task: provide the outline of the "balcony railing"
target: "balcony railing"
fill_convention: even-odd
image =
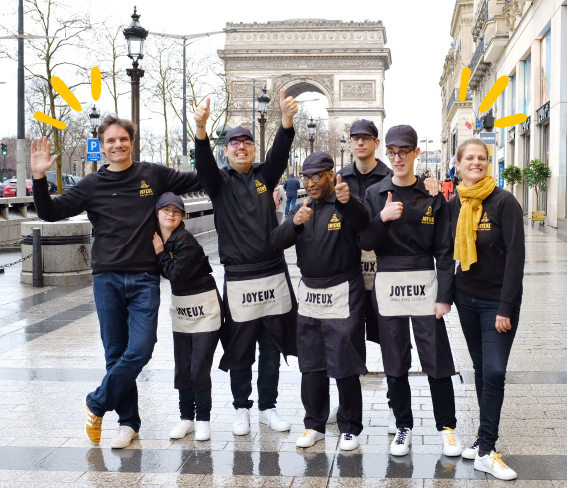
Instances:
[[[481,36],[478,41],[478,44],[470,62],[469,67],[472,71],[473,72],[477,66],[479,62],[479,61],[483,55],[485,50],[485,41],[484,36]]]
[[[455,89],[454,89],[448,102],[446,111],[446,115],[448,115],[455,101],[456,97],[456,93]]]
[[[550,115],[550,101],[541,106],[537,111],[537,115],[536,120],[537,125],[539,125],[543,123],[549,119]]]
[[[523,135],[529,132],[531,127],[531,118],[529,115],[526,120],[521,124],[520,129],[520,134]]]
[[[514,142],[515,140],[516,128],[514,125],[508,132],[508,142]]]

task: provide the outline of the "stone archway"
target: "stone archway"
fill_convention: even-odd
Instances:
[[[384,82],[385,72],[391,65],[391,51],[383,46],[387,43],[385,29],[381,21],[348,22],[318,19],[296,19],[263,23],[227,23],[227,29],[236,29],[236,32],[226,34],[224,49],[217,51],[224,62],[232,105],[229,122],[233,127],[251,119],[253,83],[245,78],[256,78],[256,97],[265,83],[269,91],[282,87],[288,95],[296,96],[307,91],[322,93],[328,99],[329,131],[348,133],[351,124],[357,119],[364,118],[374,121],[379,130],[379,137],[382,141],[384,110]]]

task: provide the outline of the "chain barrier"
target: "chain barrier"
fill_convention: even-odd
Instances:
[[[2,269],[13,266],[17,264],[21,263],[27,259],[31,258],[33,254],[29,254],[29,255],[22,258],[14,262],[2,265],[0,265],[0,269]]]
[[[32,236],[32,234],[28,234],[30,235],[23,236],[18,240],[10,243],[0,244],[0,247],[5,247],[12,246],[18,244],[22,244],[25,239],[27,238],[31,238]]]
[[[20,259],[14,262],[6,264],[0,265],[0,269],[2,269],[10,267],[23,262],[24,261],[32,257],[32,253],[27,256],[23,257]],[[12,246],[18,244],[22,244],[25,239],[33,236],[32,235],[32,234],[24,236],[23,236],[18,240],[10,243],[0,244],[0,247],[5,247]]]

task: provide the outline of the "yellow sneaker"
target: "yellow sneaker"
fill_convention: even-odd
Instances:
[[[85,398],[86,418],[84,429],[84,432],[88,441],[92,444],[95,445],[99,444],[101,438],[102,424],[103,417],[99,417],[92,413],[87,404]]]

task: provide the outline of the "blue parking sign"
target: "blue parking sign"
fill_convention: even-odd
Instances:
[[[94,138],[90,138],[89,140],[88,138],[87,148],[87,152],[90,153],[99,153],[100,151],[100,147],[99,140]]]

